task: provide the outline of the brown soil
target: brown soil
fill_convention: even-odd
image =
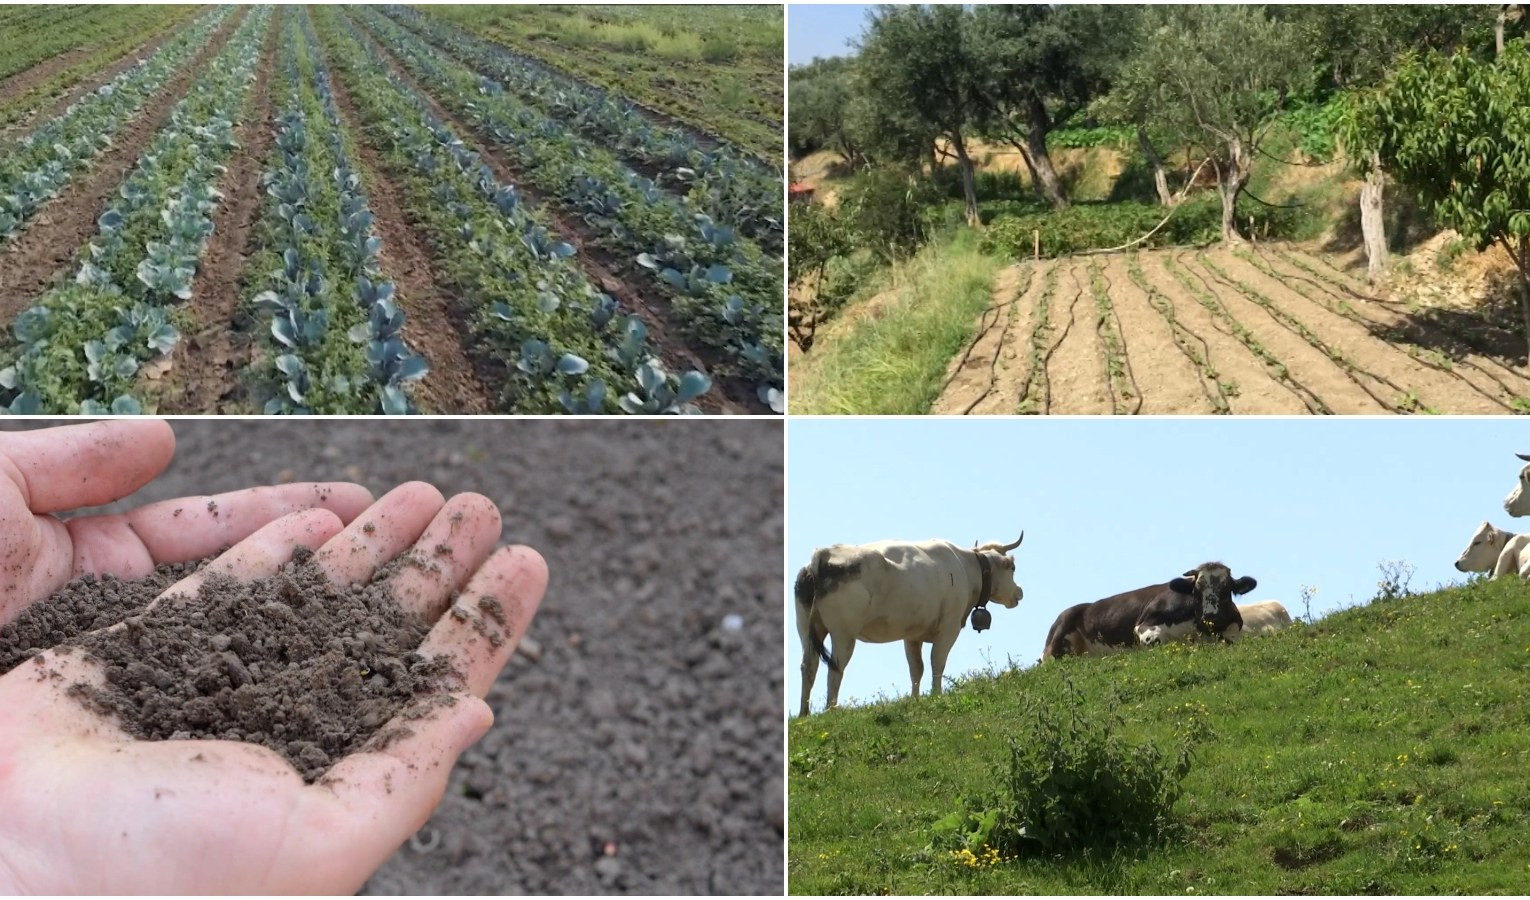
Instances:
[[[418,82],[388,46],[375,41],[368,32],[364,38],[379,50],[392,69],[425,103],[434,116],[446,124],[467,147],[477,153],[501,183],[515,186],[529,206],[539,210],[551,231],[576,248],[576,258],[592,284],[616,299],[623,309],[640,314],[648,328],[648,338],[669,370],[678,373],[692,368],[710,372],[720,357],[714,352],[692,349],[678,334],[678,327],[672,321],[672,305],[661,296],[649,296],[639,292],[625,276],[637,275],[635,264],[625,263],[597,247],[594,232],[573,218],[562,218],[542,194],[526,184],[515,167],[505,161],[477,129],[442,106],[425,86]],[[714,376],[714,390],[695,401],[705,412],[730,414],[767,411],[750,384]]]
[[[109,627],[144,609],[168,587],[199,569],[202,562],[159,566],[149,577],[137,580],[126,580],[111,576],[86,575],[69,583],[46,602],[30,605],[18,616],[0,628],[0,674],[10,671],[41,652],[72,640],[87,632]]]
[[[460,689],[462,677],[443,656],[427,660],[416,652],[429,629],[395,602],[387,578],[405,559],[381,570],[371,582],[337,589],[307,548],[299,548],[292,561],[273,576],[244,581],[220,572],[208,574],[194,598],[172,595],[104,630],[89,630],[98,617],[87,599],[69,601],[86,612],[65,647],[80,649],[103,669],[104,682],[72,684],[66,692],[87,707],[117,722],[129,736],[143,740],[234,739],[267,747],[291,763],[307,783],[319,779],[333,763],[354,751],[380,749],[405,734],[404,729],[384,726],[409,705],[443,699],[442,695]],[[63,591],[103,596],[98,583],[81,581]],[[489,634],[500,635],[489,612],[479,617]]]
[[[39,62],[27,69],[17,73],[0,82],[0,103],[22,95],[52,78],[94,52],[95,47],[88,45],[74,48],[54,57]]]
[[[995,280],[992,309],[984,315],[979,327],[980,334],[966,358],[953,360],[945,388],[932,406],[933,414],[1014,414],[1019,401],[1018,390],[1030,365],[1029,344],[1024,340],[1032,331],[1036,318],[1036,305],[1044,289],[1046,265],[1029,266],[1018,264],[1002,270]]]
[[[25,130],[30,123],[46,121],[57,116],[78,99],[110,81],[143,58],[148,57],[202,14],[200,7],[195,13],[168,26],[151,39],[128,51],[115,62],[81,80],[52,101],[33,110],[0,131],[0,135]],[[4,99],[3,92],[0,88],[0,100]]]
[[[358,138],[354,143],[358,158],[352,161],[358,167],[374,219],[374,231],[382,241],[380,256],[383,270],[394,280],[405,315],[405,340],[409,347],[427,360],[431,369],[417,387],[416,397],[427,412],[454,414],[482,414],[495,412],[495,394],[486,386],[500,380],[488,362],[470,352],[473,331],[469,309],[441,287],[447,279],[435,270],[432,256],[422,240],[408,227],[407,203],[402,200],[402,189],[386,176],[386,165],[365,134],[345,83],[331,72],[331,83],[336,106],[347,131]]]
[[[1175,347],[1175,334],[1167,319],[1151,305],[1146,293],[1131,279],[1123,256],[1105,256],[1102,271],[1109,284],[1109,294],[1133,377],[1142,400],[1140,414],[1182,414],[1215,412],[1215,407],[1208,398],[1208,389],[1215,391],[1214,385],[1208,386],[1194,362],[1182,352],[1168,352]]]
[[[7,326],[12,319],[61,276],[78,250],[97,229],[97,221],[106,202],[137,163],[141,152],[168,120],[169,113],[207,61],[216,56],[248,11],[243,9],[230,17],[201,53],[162,88],[158,96],[146,104],[134,121],[124,125],[114,138],[113,145],[95,161],[91,168],[74,179],[59,195],[47,203],[27,227],[0,251],[0,322]]]
[[[1414,403],[1403,398],[1410,394],[1425,409],[1444,409],[1463,414],[1503,414],[1513,411],[1507,404],[1479,394],[1458,374],[1423,365],[1399,346],[1380,337],[1360,323],[1345,317],[1264,273],[1248,261],[1229,252],[1215,253],[1216,262],[1231,278],[1263,294],[1288,314],[1294,316],[1336,350],[1372,384],[1372,389],[1392,406],[1406,409]]]
[[[1087,265],[1079,262],[1064,261],[1058,264],[1065,266],[1053,302],[1052,320],[1056,323],[1056,338],[1050,345],[1045,362],[1049,389],[1037,411],[1048,414],[1109,414],[1113,412],[1110,389],[1106,375],[1104,346],[1096,329],[1097,314],[1088,281]]]
[[[281,32],[278,13],[270,19],[247,115],[234,129],[238,148],[218,186],[224,197],[212,213],[212,233],[202,255],[194,282],[191,309],[195,324],[173,350],[170,376],[161,409],[169,414],[214,414],[247,410],[236,374],[247,362],[247,345],[235,346],[233,324],[239,307],[240,285],[247,259],[254,249],[254,231],[261,209],[260,174],[274,138],[270,85]]]
[[[1141,253],[1137,256],[1147,282],[1173,305],[1176,319],[1187,333],[1204,343],[1206,359],[1225,393],[1231,414],[1299,414],[1309,412],[1300,395],[1289,386],[1277,380],[1263,361],[1253,354],[1226,325],[1186,292],[1183,286],[1163,265],[1169,257],[1166,253]]]

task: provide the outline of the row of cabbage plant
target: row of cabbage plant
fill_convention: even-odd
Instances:
[[[68,106],[62,113],[8,146],[0,142],[0,243],[19,232],[46,202],[54,197],[112,143],[112,138],[175,74],[205,47],[229,14],[228,8],[218,8],[205,14],[150,55]]]
[[[624,159],[655,174],[658,184],[684,195],[690,207],[756,241],[768,253],[780,256],[783,242],[783,177],[781,171],[727,144],[705,147],[683,129],[655,122],[627,98],[579,80],[504,47],[482,39],[411,7],[389,6],[383,11],[456,59],[496,79],[517,96],[564,126],[605,144]]]
[[[137,413],[144,407],[134,391],[142,365],[156,357],[169,355],[180,338],[170,307],[192,297],[192,280],[212,227],[211,214],[223,195],[214,187],[235,147],[234,124],[249,100],[270,18],[270,7],[253,9],[171,112],[168,124],[155,136],[98,221],[98,233],[80,254],[80,265],[72,282],[47,291],[14,321],[12,342],[0,352],[0,403],[13,412]]]
[[[670,302],[678,325],[692,345],[717,354],[716,370],[752,386],[760,400],[779,412],[783,407],[782,277],[778,260],[765,257],[757,246],[738,237],[734,229],[714,224],[621,163],[609,152],[590,143],[504,91],[500,84],[447,59],[417,36],[381,16],[371,16],[367,23],[408,70],[448,109],[473,123],[484,137],[495,144],[538,192],[590,226],[596,246],[633,263],[629,268]]]
[[[649,349],[644,322],[636,315],[622,316],[616,300],[594,287],[578,264],[574,247],[554,237],[538,214],[523,204],[515,186],[502,183],[389,67],[386,60],[335,8],[320,9],[328,52],[357,110],[368,140],[380,149],[390,175],[405,191],[415,226],[432,244],[442,268],[476,318],[474,326],[482,357],[503,361],[506,376],[499,403],[507,411],[527,413],[697,412],[694,401],[710,387],[710,380],[699,371],[672,376]]]
[[[403,339],[404,314],[396,302],[394,285],[380,274],[378,255],[382,242],[373,232],[373,218],[350,152],[328,74],[317,55],[318,42],[306,12],[287,15],[278,52],[283,91],[271,160],[262,178],[264,200],[257,234],[260,250],[250,260],[250,312],[266,326],[261,331],[263,346],[250,367],[256,401],[266,414],[415,413],[406,386],[428,374],[427,361],[407,348]]]

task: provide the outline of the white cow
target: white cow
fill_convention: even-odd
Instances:
[[[1530,464],[1521,469],[1517,486],[1506,499],[1504,505],[1505,510],[1510,516],[1519,517],[1530,515]],[[1530,462],[1530,455],[1524,454],[1515,454],[1519,459]]]
[[[857,639],[877,643],[903,641],[915,697],[924,671],[921,644],[931,643],[932,694],[939,694],[947,656],[972,611],[990,600],[1007,608],[1015,608],[1023,594],[1015,579],[1015,561],[1006,554],[1020,545],[1024,535],[1012,544],[986,544],[968,551],[942,539],[917,542],[888,541],[861,545],[835,545],[815,551],[812,562],[800,571],[795,586],[798,632],[803,647],[801,713],[806,716],[820,658],[829,665],[827,708],[836,707],[843,673],[853,654]],[[832,638],[833,654],[825,648],[824,637]]]
[[[1514,573],[1523,578],[1530,577],[1530,552],[1525,552],[1530,546],[1530,534],[1514,534],[1497,528],[1484,521],[1476,531],[1467,547],[1455,563],[1457,570],[1465,572],[1491,572],[1494,578]]]
[[[1242,635],[1249,636],[1272,634],[1289,626],[1293,619],[1280,601],[1268,600],[1237,606],[1243,620]]]

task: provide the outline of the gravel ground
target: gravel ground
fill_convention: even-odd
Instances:
[[[781,422],[700,420],[601,421],[507,420],[240,421],[176,420],[177,454],[166,474],[122,505],[284,481],[345,479],[361,482],[379,495],[404,480],[428,480],[446,494],[477,490],[497,502],[504,516],[504,541],[531,545],[546,557],[551,575],[549,592],[529,633],[533,652],[517,654],[488,696],[497,724],[456,766],[447,795],[428,824],[371,879],[364,894],[535,893],[779,894],[783,890],[782,681],[783,436]]]

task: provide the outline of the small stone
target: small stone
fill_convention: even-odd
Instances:
[[[735,614],[727,614],[722,620],[722,628],[727,631],[737,631],[743,628],[744,621],[741,615]]]
[[[623,866],[620,860],[611,856],[602,856],[594,865],[595,872],[603,882],[609,884],[617,880],[622,874]]]

